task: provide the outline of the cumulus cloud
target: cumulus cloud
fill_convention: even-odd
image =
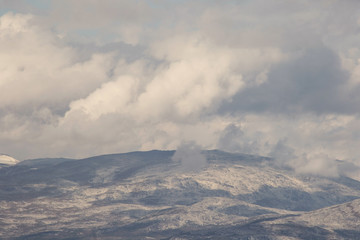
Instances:
[[[345,160],[359,166],[360,153],[357,144],[359,140],[360,53],[358,29],[359,3],[355,1],[268,1],[235,2],[211,1],[82,1],[52,1],[45,5],[33,4],[26,1],[0,1],[10,11],[0,12],[0,61],[5,64],[0,65],[0,150],[19,159],[52,156],[81,157],[102,153],[157,149],[176,149],[183,142],[194,141],[203,148],[219,148],[230,151],[272,156],[281,164],[293,168],[296,172],[335,176],[343,173],[335,160]]]
[[[169,43],[169,48],[165,52],[172,55],[165,64],[161,64],[154,69],[144,69],[147,63],[142,61],[135,63],[137,69],[136,73],[130,71],[129,75],[124,75],[126,71],[123,66],[118,66],[122,71],[115,71],[118,75],[114,80],[103,85],[84,99],[74,101],[70,105],[70,112],[80,110],[84,111],[91,116],[97,118],[101,115],[113,112],[121,114],[131,115],[136,119],[144,121],[150,119],[186,118],[198,114],[207,109],[211,109],[221,101],[230,97],[236,93],[242,86],[243,82],[241,74],[233,70],[237,66],[234,62],[235,54],[225,49],[219,49],[215,51],[208,45],[200,41],[192,40],[195,42],[189,42]],[[157,57],[161,57],[154,54]]]
[[[72,99],[84,97],[99,86],[98,85],[107,80],[107,71],[111,65],[111,59],[109,55],[103,54],[92,55],[87,61],[81,62],[76,62],[76,50],[63,44],[54,34],[47,30],[39,28],[31,22],[33,18],[31,15],[25,15],[9,13],[2,16],[0,20],[0,29],[1,33],[0,38],[0,61],[4,63],[1,68],[0,87],[1,87],[0,102],[1,109],[12,107],[16,107],[22,112],[26,112],[26,109],[32,108],[43,107],[53,108],[59,111],[64,111],[68,106]]]

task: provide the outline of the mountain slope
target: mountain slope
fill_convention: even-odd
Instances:
[[[360,231],[357,223],[360,197],[360,182],[344,176],[336,178],[297,175],[290,171],[276,167],[270,158],[240,154],[232,154],[215,150],[202,152],[208,163],[202,170],[190,171],[183,168],[182,163],[172,160],[175,151],[156,151],[106,155],[79,160],[65,159],[53,160],[49,159],[35,160],[0,169],[0,229],[0,238],[38,239],[61,238],[89,239],[93,238],[110,239],[129,239],[151,237],[155,239],[177,237],[185,239],[239,239],[251,237],[262,239],[280,239],[284,237],[296,239],[326,239],[334,237],[340,239]],[[339,225],[337,218],[354,223]],[[321,221],[325,215],[329,222]]]

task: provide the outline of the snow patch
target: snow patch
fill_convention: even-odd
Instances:
[[[13,165],[17,164],[19,161],[16,159],[10,156],[4,154],[0,154],[0,164]]]

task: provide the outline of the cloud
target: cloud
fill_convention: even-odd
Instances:
[[[136,76],[133,72],[126,76],[124,68],[120,71],[115,70],[115,74],[119,74],[114,81],[106,83],[86,98],[74,101],[71,105],[70,112],[81,109],[92,115],[106,114],[112,112],[131,115],[135,118],[141,120],[153,119],[182,118],[186,118],[194,114],[198,114],[207,109],[211,108],[222,100],[232,96],[243,84],[241,75],[231,70],[236,66],[232,66],[234,55],[225,49],[216,51],[211,50],[212,47],[200,41],[187,43],[168,43],[179,52],[179,56],[172,52],[170,46],[166,53],[173,55],[173,59],[169,59],[166,63],[158,66],[154,69],[144,69],[148,63],[141,61],[132,66],[137,67],[137,71]],[[131,66],[125,66],[127,69]],[[120,68],[124,66],[118,66]]]
[[[308,174],[319,175],[329,177],[338,177],[339,175],[339,170],[335,160],[327,155],[328,154],[314,154],[316,155],[311,154],[313,155],[309,157],[305,155],[303,159],[296,161],[296,165],[293,166],[296,172],[302,174]]]
[[[328,113],[350,114],[358,112],[359,100],[356,96],[357,88],[350,90],[348,89],[349,79],[349,74],[342,69],[340,59],[333,51],[325,47],[321,46],[316,48],[307,50],[291,60],[276,65],[271,69],[267,75],[267,81],[259,86],[254,86],[238,93],[230,104],[224,104],[222,111],[238,111],[273,112],[285,113],[312,112],[317,114]]]
[[[22,0],[11,3],[15,1],[2,0],[3,4],[11,10],[21,13],[25,13],[30,12],[37,15],[37,23],[52,29],[60,35],[68,40],[75,40],[88,43],[95,42],[113,42],[114,38],[120,39],[125,42],[131,44],[136,44],[140,41],[144,31],[143,25],[149,24],[156,15],[151,7],[144,1],[126,1],[122,0],[118,1],[111,0],[105,1],[92,0],[88,1],[80,0],[75,2],[67,0],[61,1],[56,0],[52,1],[28,1]]]
[[[193,141],[188,143],[182,143],[177,149],[175,153],[172,158],[172,160],[176,162],[180,162],[182,171],[187,172],[197,172],[201,170],[206,167],[207,163],[206,157],[202,154],[200,146],[196,145]]]
[[[217,146],[220,149],[231,152],[236,152],[248,154],[258,154],[259,152],[259,148],[257,140],[247,137],[241,127],[242,126],[237,126],[233,123],[231,123],[224,129],[220,135],[219,140]]]
[[[298,152],[293,148],[288,146],[285,140],[279,140],[277,144],[273,148],[269,155],[275,160],[275,165],[282,167],[290,168],[299,174],[307,174],[324,176],[331,177],[338,177],[340,173],[340,170],[336,160],[330,157],[325,152],[317,153],[318,149],[313,151],[305,152]],[[349,172],[347,171],[342,171],[341,173],[345,175]]]
[[[234,118],[228,122],[237,122],[237,126],[231,125],[225,126],[220,136],[218,146],[226,150],[230,147],[241,152],[250,153],[254,153],[246,149],[250,144],[252,150],[256,149],[257,154],[274,158],[276,165],[289,168],[300,174],[309,174],[325,176],[331,176],[346,175],[351,172],[342,171],[337,164],[335,160],[345,160],[358,166],[359,152],[356,148],[359,137],[357,124],[359,121],[358,117],[330,115],[319,115],[307,114],[286,118],[281,115],[275,114],[248,114],[239,118]]]
[[[19,112],[26,112],[26,109],[37,108],[38,106],[52,108],[58,111],[64,111],[72,99],[86,96],[90,92],[97,88],[99,84],[107,80],[107,70],[111,65],[111,56],[104,54],[94,54],[87,61],[81,62],[76,62],[76,50],[63,44],[54,34],[33,24],[31,15],[25,15],[8,13],[0,18],[0,28],[1,32],[0,41],[0,61],[8,64],[1,66],[0,88],[1,86],[0,103],[0,108],[14,108],[19,109]]]
[[[273,2],[255,1],[228,2],[216,1],[82,1],[53,1],[41,9],[29,1],[0,1],[4,6],[14,12],[0,13],[0,61],[4,63],[0,67],[0,150],[19,159],[50,156],[83,157],[102,153],[157,149],[175,149],[184,142],[193,141],[204,149],[217,147],[225,150],[270,156],[298,172],[334,176],[343,172],[333,164],[337,158],[359,166],[359,131],[360,55],[358,27],[359,3],[355,1],[277,1]]]

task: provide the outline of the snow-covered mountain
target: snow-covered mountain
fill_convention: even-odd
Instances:
[[[18,163],[19,161],[16,159],[8,155],[4,154],[0,154],[0,165],[14,165]]]
[[[14,166],[0,169],[0,238],[9,239],[186,239],[360,239],[360,182],[345,176],[334,178],[315,176],[298,175],[290,170],[280,168],[269,158],[211,150],[202,152],[207,164],[193,170],[184,167],[181,162],[173,160],[174,151],[154,151],[107,155],[78,160],[68,159],[40,159],[22,162]]]

